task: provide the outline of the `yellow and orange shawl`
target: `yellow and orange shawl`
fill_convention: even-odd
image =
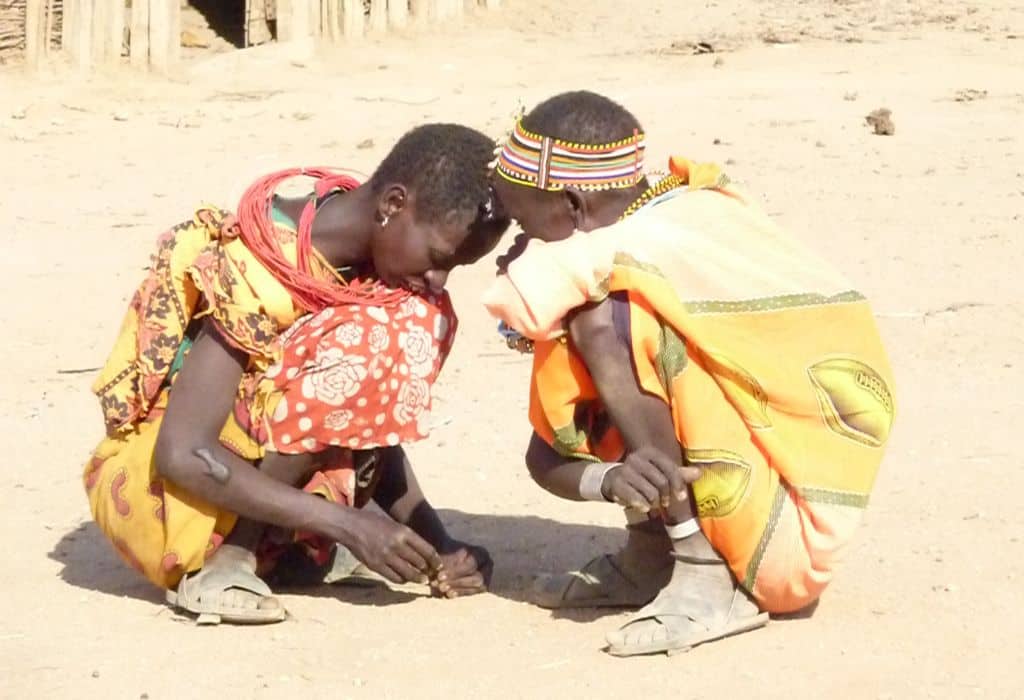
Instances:
[[[100,400],[108,433],[113,436],[130,430],[149,414],[171,372],[190,323],[199,316],[210,315],[217,321],[227,339],[250,355],[250,370],[264,371],[273,360],[272,342],[279,332],[288,327],[302,314],[284,288],[237,238],[234,216],[214,207],[199,207],[192,218],[160,235],[147,277],[135,292],[113,348],[92,389]],[[280,229],[287,252],[294,258],[294,232],[281,225]]]
[[[238,405],[250,408],[227,419],[220,441],[246,459],[255,460],[264,456],[264,446],[253,437],[252,425],[266,408],[267,392],[258,392],[259,379],[276,357],[273,341],[302,315],[286,291],[234,235],[232,215],[213,207],[201,207],[193,217],[161,235],[147,276],[135,293],[109,357],[93,387],[101,403],[107,433],[84,468],[83,480],[95,522],[124,560],[162,587],[173,587],[184,573],[201,567],[203,560],[233,528],[236,518],[158,476],[153,461],[155,444],[167,403],[171,379],[189,346],[187,335],[191,321],[207,314],[214,318],[228,340],[249,354],[249,365],[238,391]],[[280,235],[293,238],[293,232],[282,226]]]
[[[586,418],[600,399],[583,363],[564,338],[563,319],[574,308],[618,292],[628,297],[634,366],[640,387],[670,404],[678,438],[690,463],[703,467],[703,476],[693,485],[703,530],[766,611],[795,611],[816,599],[831,579],[833,568],[862,517],[895,416],[891,371],[868,302],[832,268],[788,236],[735,189],[712,177],[707,187],[674,191],[619,223],[552,244],[534,240],[485,295],[485,305],[497,317],[536,342],[529,414],[535,432],[565,456],[613,460],[621,457],[624,443],[614,429],[591,435],[596,422]],[[686,179],[692,169],[686,161],[673,159],[673,172]]]

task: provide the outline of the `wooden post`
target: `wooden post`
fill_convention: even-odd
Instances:
[[[93,0],[91,31],[92,65],[97,65],[105,63],[105,56],[108,44],[107,40],[110,0]]]
[[[71,56],[73,65],[82,70],[88,70],[92,64],[92,31],[94,0],[75,0],[74,25],[71,31],[74,35],[73,48]]]
[[[120,64],[123,49],[124,37],[125,7],[123,0],[110,0],[108,4],[106,31],[107,29],[105,56],[106,62],[111,65]]]
[[[331,42],[338,42],[341,40],[342,20],[340,4],[341,0],[322,0],[326,5],[326,27],[323,34],[328,37]]]
[[[396,29],[400,29],[405,27],[408,21],[409,4],[408,0],[387,0],[388,16],[388,22],[389,26]]]
[[[181,35],[182,31],[181,14],[181,0],[171,0],[169,8],[169,19],[168,54],[170,66],[174,66],[180,61],[181,51]]]
[[[343,25],[343,34],[345,39],[349,41],[362,38],[364,33],[364,9],[362,0],[341,0],[342,5]]]
[[[123,46],[124,20],[124,5],[122,0],[93,0],[91,28],[92,52],[93,62],[97,64],[109,64],[113,65],[119,63]]]
[[[51,54],[53,37],[54,17],[54,0],[47,0],[44,36],[45,45],[44,46],[44,52],[48,59]]]
[[[318,38],[323,36],[320,18],[320,12],[321,0],[299,0],[306,14],[308,31],[308,35]]]
[[[410,0],[410,8],[414,22],[418,25],[422,25],[431,21],[431,6],[435,0]]]
[[[311,17],[309,0],[278,0],[277,13],[277,32],[279,41],[296,41],[310,36],[312,32],[310,19]]]
[[[384,34],[387,30],[387,0],[371,0],[369,19],[369,28],[372,33],[377,34]]]
[[[180,43],[180,30],[171,26],[172,12],[172,5],[177,6],[179,0],[149,0],[149,63],[153,70],[164,74],[168,73],[173,61],[171,50],[171,38],[177,30],[178,33],[178,43]]]
[[[244,46],[247,47],[267,43],[273,39],[269,24],[270,17],[266,0],[246,0],[245,9]]]
[[[150,5],[149,0],[133,0],[131,12],[130,42],[129,49],[131,65],[139,69],[146,69],[149,63],[150,29]]]
[[[294,3],[290,0],[276,0],[276,32],[277,40],[281,42],[286,41],[291,39],[292,25],[292,16]]]
[[[61,47],[63,52],[69,57],[73,56],[75,48],[76,28],[78,5],[78,0],[64,0],[62,4],[62,28]]]
[[[29,68],[33,70],[38,69],[41,65],[47,39],[44,35],[46,24],[45,14],[46,8],[46,0],[27,0],[25,7],[25,43],[26,61]]]
[[[243,48],[248,48],[250,45],[250,33],[252,28],[253,16],[255,9],[253,5],[253,0],[244,0],[243,17]]]

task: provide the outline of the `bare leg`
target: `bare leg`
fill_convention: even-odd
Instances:
[[[614,556],[625,571],[641,576],[663,569],[669,564],[672,544],[662,524],[656,520],[651,520],[644,516],[636,522],[630,522],[627,526],[627,540],[622,550]],[[626,519],[631,519],[628,513]]]

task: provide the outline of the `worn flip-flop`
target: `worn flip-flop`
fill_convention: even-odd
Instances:
[[[339,544],[333,547],[330,558],[326,563],[319,565],[300,547],[296,546],[287,549],[277,557],[272,569],[265,574],[265,580],[274,588],[303,588],[314,587],[326,584],[347,587],[375,587],[387,585],[387,581],[360,562],[350,550]]]
[[[371,570],[356,558],[354,554],[347,548],[338,543],[321,581],[327,584],[358,587],[374,587],[387,585],[386,579]]]
[[[222,622],[233,624],[265,624],[283,621],[288,614],[282,605],[274,609],[250,609],[227,605],[223,600],[224,593],[233,589],[246,591],[262,597],[272,597],[272,592],[263,580],[241,566],[228,569],[201,570],[194,574],[184,576],[179,583],[177,590],[167,590],[166,599],[170,605],[197,616],[196,625],[216,625]]]
[[[761,612],[757,605],[743,589],[735,587],[729,605],[716,608],[703,596],[699,581],[688,581],[686,586],[666,588],[648,605],[639,611],[617,630],[607,634],[608,646],[606,650],[610,655],[622,657],[662,653],[671,655],[687,651],[696,646],[760,628],[768,623],[770,615]],[[635,625],[652,622],[650,629],[637,640]],[[705,560],[684,559],[689,563],[704,564],[719,563]]]
[[[620,607],[625,608],[643,606],[652,600],[668,579],[665,574],[671,569],[670,565],[652,573],[642,581],[634,581],[619,568],[612,556],[606,554],[593,559],[579,570],[559,575],[540,575],[535,578],[530,601],[539,606],[548,609]]]

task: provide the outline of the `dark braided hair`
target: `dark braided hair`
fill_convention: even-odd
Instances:
[[[560,140],[586,144],[604,144],[632,137],[635,130],[644,132],[637,118],[623,107],[609,98],[590,91],[574,91],[560,94],[545,100],[524,116],[523,127],[529,131]]]
[[[495,141],[476,130],[456,124],[427,124],[413,129],[401,137],[370,178],[369,185],[375,193],[392,184],[401,184],[416,194],[416,218],[431,223],[440,222],[449,212],[476,213],[483,207],[493,206],[488,174],[489,163],[494,157]]]

